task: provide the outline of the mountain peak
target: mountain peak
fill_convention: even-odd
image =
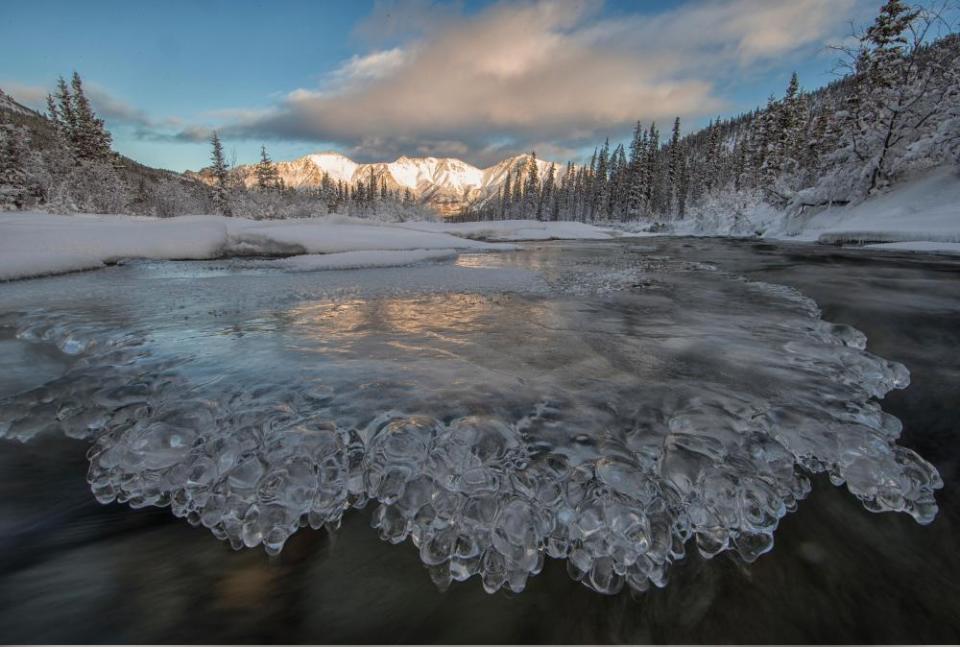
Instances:
[[[496,197],[501,185],[509,174],[515,173],[521,163],[529,158],[529,154],[516,155],[482,170],[460,159],[448,157],[411,157],[404,155],[391,162],[358,164],[339,151],[327,150],[307,155],[296,160],[275,162],[277,171],[285,186],[296,189],[312,189],[320,186],[325,174],[331,181],[354,185],[370,182],[372,176],[377,183],[383,183],[391,190],[409,190],[414,197],[444,213],[454,213],[464,206],[484,202]],[[234,169],[248,187],[257,183],[255,165],[240,165]],[[542,180],[546,177],[551,162],[538,160],[538,172]],[[198,175],[203,181],[213,181],[205,168]],[[526,164],[519,168],[520,172],[526,172]],[[562,177],[563,167],[558,167],[558,172]]]

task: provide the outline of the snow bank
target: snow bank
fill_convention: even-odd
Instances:
[[[888,193],[874,197],[852,207],[836,207],[823,210],[802,223],[795,238],[803,240],[815,240],[822,243],[885,243],[919,241],[943,243],[960,243],[960,175],[955,168],[942,167],[903,182]]]
[[[910,241],[899,242],[863,245],[865,248],[892,251],[925,252],[925,253],[954,254],[960,255],[960,242]]]
[[[325,254],[348,251],[399,250],[422,249],[475,249],[482,250],[503,249],[503,247],[487,245],[481,242],[454,237],[445,233],[411,229],[396,225],[368,224],[335,224],[321,218],[310,220],[258,222],[251,226],[231,226],[230,248],[238,248],[251,245],[271,244],[303,249],[300,253]]]
[[[291,271],[307,271],[405,266],[430,260],[441,260],[455,257],[458,252],[454,249],[436,249],[422,250],[386,251],[355,251],[324,254],[312,254],[295,256],[274,261],[268,261],[269,265]]]
[[[29,212],[0,214],[0,280],[5,280],[95,268],[123,257],[194,259],[213,258],[220,254],[227,237],[227,226],[215,217],[188,217],[173,219],[157,219],[115,216],[60,216]]]
[[[399,226],[422,232],[431,232],[444,233],[475,240],[492,241],[534,241],[564,239],[578,239],[601,240],[617,237],[617,233],[610,229],[605,229],[577,222],[543,222],[532,220],[508,220],[498,221],[455,223],[434,222],[430,223],[405,223]]]
[[[816,242],[827,244],[871,244],[904,243],[897,247],[886,246],[882,249],[940,252],[951,252],[955,243],[960,243],[960,172],[953,166],[941,166],[918,174],[897,184],[889,191],[852,206],[835,206],[809,210],[800,214],[792,214],[767,204],[757,194],[724,193],[692,208],[689,216],[681,221],[671,221],[655,224],[656,230],[674,235],[707,236],[755,236],[771,239]]]
[[[513,249],[511,245],[489,243],[482,240],[511,241],[568,238],[604,239],[612,237],[611,232],[579,223],[562,222],[510,221],[491,223],[417,223],[387,224],[335,217],[296,220],[262,221],[216,216],[188,216],[166,219],[125,216],[89,215],[60,216],[36,212],[0,214],[0,281],[96,268],[123,258],[172,259],[207,259],[234,256],[309,256],[284,261],[283,266],[292,270],[331,269],[400,265],[452,256],[457,250],[490,251]]]
[[[324,218],[303,220],[266,222],[216,216],[189,216],[167,219],[124,216],[84,215],[62,216],[31,212],[0,214],[0,281],[96,268],[123,258],[172,259],[206,259],[248,255],[333,254],[347,252],[363,252],[367,255],[342,256],[321,261],[317,259],[299,261],[301,267],[352,267],[416,262],[410,252],[417,250],[421,258],[448,256],[455,250],[493,251],[513,248],[463,238],[440,232],[421,231],[389,225],[344,223]],[[399,256],[388,252],[408,252]]]

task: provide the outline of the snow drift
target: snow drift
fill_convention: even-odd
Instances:
[[[340,217],[277,221],[259,221],[218,216],[187,216],[169,219],[126,216],[91,215],[61,216],[32,212],[0,214],[0,280],[9,280],[98,268],[124,258],[195,260],[240,256],[276,256],[327,255],[331,258],[309,257],[282,264],[287,269],[339,269],[407,264],[450,256],[459,251],[494,251],[512,249],[512,246],[479,241],[472,238],[486,238],[500,241],[563,238],[609,238],[611,234],[594,227],[573,223],[540,223],[525,221],[474,224],[482,226],[418,223],[387,225]],[[347,253],[351,256],[332,256]]]

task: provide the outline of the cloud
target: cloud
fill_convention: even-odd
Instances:
[[[599,133],[625,132],[637,119],[661,121],[714,114],[726,106],[716,85],[730,71],[773,60],[803,47],[823,44],[856,0],[719,0],[689,3],[660,14],[602,17],[599,3],[570,0],[547,1],[497,4],[469,17],[448,10],[425,30],[414,29],[415,18],[430,14],[432,3],[377,3],[372,16],[359,29],[369,40],[413,33],[415,37],[395,47],[370,51],[345,61],[318,89],[296,89],[269,111],[234,120],[222,129],[226,136],[339,143],[360,157],[411,153],[410,145],[442,154],[488,157],[489,151],[522,151],[539,142],[551,142],[564,151],[595,140]]]
[[[23,105],[39,110],[46,110],[46,97],[49,91],[41,87],[24,84],[14,81],[1,81],[0,87],[9,95]]]
[[[155,128],[158,124],[148,116],[146,112],[112,95],[103,87],[95,84],[87,83],[84,89],[94,109],[100,117],[110,123]]]
[[[377,0],[370,15],[352,33],[367,49],[343,61],[315,87],[295,89],[277,98],[269,108],[228,108],[202,115],[200,125],[153,117],[92,83],[87,86],[93,105],[110,125],[128,126],[136,138],[155,141],[196,142],[208,140],[213,123],[226,138],[295,141],[337,146],[358,160],[390,159],[404,154],[464,157],[477,165],[496,161],[504,156],[533,149],[543,156],[564,159],[608,136],[616,138],[629,132],[636,120],[668,122],[678,115],[684,122],[731,108],[725,98],[742,79],[786,58],[809,55],[846,30],[845,19],[863,11],[870,0],[692,0],[665,11],[604,12],[601,0],[536,0],[500,3],[466,14],[462,5],[421,0]],[[41,108],[47,89],[7,84],[10,94]]]
[[[174,143],[202,143],[209,142],[213,131],[211,127],[196,125],[189,125],[173,130],[156,128],[152,127],[139,127],[133,130],[133,135],[138,139],[146,141]]]
[[[334,72],[333,78],[341,83],[347,84],[382,79],[402,68],[409,56],[408,52],[398,47],[388,50],[378,51],[362,56],[355,55]]]
[[[182,127],[181,121],[175,118],[155,119],[149,116],[147,112],[113,95],[104,87],[96,83],[84,82],[84,91],[97,115],[102,118],[111,126],[130,126],[135,128],[135,132],[142,132],[145,136],[156,130]],[[0,84],[6,92],[22,103],[43,112],[47,109],[47,95],[55,90],[53,86],[48,88],[11,81]]]

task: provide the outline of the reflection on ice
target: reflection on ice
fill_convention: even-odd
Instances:
[[[943,485],[933,466],[896,443],[901,423],[881,410],[876,400],[909,382],[906,368],[867,353],[862,333],[820,320],[816,305],[792,290],[724,275],[706,266],[629,256],[571,264],[547,255],[536,260],[556,295],[424,294],[394,298],[311,299],[277,311],[252,311],[222,336],[223,323],[209,322],[178,336],[173,318],[161,334],[138,333],[78,315],[36,313],[11,320],[20,340],[55,348],[72,360],[63,376],[0,402],[0,435],[26,442],[38,434],[56,432],[91,440],[89,481],[98,501],[164,507],[238,548],[261,546],[275,554],[299,527],[335,527],[348,509],[373,505],[372,522],[384,541],[411,541],[438,586],[478,576],[486,590],[521,590],[548,557],[566,560],[570,575],[600,593],[665,585],[669,568],[691,545],[708,558],[730,549],[749,562],[771,549],[778,521],[809,492],[808,474],[825,472],[874,511],[902,511],[927,524],[938,512],[932,492]]]

